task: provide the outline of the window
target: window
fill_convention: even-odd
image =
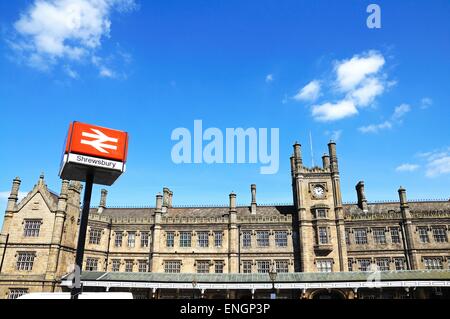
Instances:
[[[325,227],[320,227],[319,226],[318,231],[319,244],[328,244],[328,235],[327,228]]]
[[[133,265],[134,261],[132,260],[126,260],[125,263],[125,272],[133,272]]]
[[[319,218],[325,218],[327,217],[327,213],[326,209],[317,209],[316,212],[316,217]]]
[[[99,245],[100,243],[102,232],[102,230],[100,229],[91,228],[89,234],[89,244],[92,244]]]
[[[210,269],[210,262],[208,261],[197,261],[196,263],[197,273],[209,273]]]
[[[128,247],[133,248],[135,247],[135,232],[128,232]]]
[[[288,237],[287,231],[275,231],[275,241],[276,247],[287,247],[287,235]]]
[[[270,269],[270,261],[257,261],[257,272],[260,273],[269,273]]]
[[[268,247],[269,245],[269,231],[258,231],[256,232],[257,240],[257,246],[260,247]]]
[[[427,243],[429,242],[428,231],[427,227],[419,227],[418,229],[420,242],[423,243]]]
[[[223,235],[223,233],[221,232],[214,232],[214,243],[215,247],[222,247]]]
[[[373,230],[373,234],[374,242],[377,244],[385,244],[386,242],[385,229],[383,228],[374,228]]]
[[[396,270],[406,270],[405,259],[403,258],[394,258],[395,271]]]
[[[9,299],[16,299],[28,293],[28,289],[24,288],[16,288],[12,289],[9,289],[8,298]]]
[[[191,247],[191,236],[192,236],[191,232],[180,232],[180,247]]]
[[[333,261],[331,260],[318,260],[316,261],[317,267],[318,272],[332,272],[332,267]]]
[[[446,228],[444,227],[441,227],[437,228],[433,228],[433,235],[434,241],[439,243],[446,242],[448,241],[447,237]]]
[[[18,255],[17,264],[16,266],[17,270],[24,271],[30,271],[32,270],[34,261],[36,254],[35,252],[19,252]]]
[[[385,258],[378,258],[380,259],[376,259],[377,270],[378,269],[380,271],[389,271],[389,259]]]
[[[164,265],[164,269],[165,273],[180,273],[181,265],[181,261],[165,261]]]
[[[356,229],[354,230],[355,238],[355,243],[358,244],[367,244],[367,230],[365,229]]]
[[[345,235],[346,245],[351,245],[350,236],[350,229],[345,229]]]
[[[279,273],[287,273],[289,270],[289,261],[287,260],[277,260],[276,262],[275,260],[276,272]]]
[[[224,262],[220,260],[221,261],[217,260],[215,262],[215,273],[223,273],[224,267]]]
[[[391,242],[394,243],[400,243],[399,227],[391,227],[390,230],[391,238]]]
[[[208,247],[209,245],[209,233],[207,232],[197,232],[197,235],[198,247]]]
[[[123,236],[122,232],[116,232],[115,235],[115,247],[121,247],[122,245],[122,240]]]
[[[120,261],[119,259],[115,259],[113,260],[112,261],[112,272],[119,272],[120,270]]]
[[[149,233],[147,232],[141,232],[141,247],[148,247],[149,245]]]
[[[145,260],[139,260],[138,267],[138,271],[141,272],[147,272],[147,261]]]
[[[353,261],[352,259],[348,259],[348,271],[351,272],[353,271]]]
[[[86,271],[97,271],[98,267],[98,258],[87,258],[86,261]]]
[[[251,232],[249,231],[244,231],[242,234],[243,246],[244,248],[248,248],[251,247]]]
[[[42,220],[25,220],[24,223],[24,236],[27,237],[38,237],[39,235],[40,229],[41,223],[42,225]]]
[[[359,271],[369,271],[370,269],[371,260],[369,259],[358,259],[357,261],[359,265]]]
[[[166,232],[166,247],[174,247],[174,232]]]
[[[442,258],[438,257],[430,257],[428,258],[424,258],[423,261],[425,268],[425,269],[429,270],[438,269],[443,269],[443,262]]]
[[[252,273],[252,261],[243,261],[242,263],[243,269],[243,273]]]

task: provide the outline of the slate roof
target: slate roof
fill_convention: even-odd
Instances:
[[[221,207],[208,207],[177,207],[169,208],[164,217],[221,217],[229,213],[229,208],[225,206]],[[128,208],[106,208],[101,215],[113,218],[126,216],[132,218],[139,218],[150,217],[155,213],[155,208]],[[411,212],[450,212],[450,201],[433,201],[409,202],[408,204]],[[294,206],[290,205],[276,205],[272,206],[257,206],[257,216],[266,217],[272,217],[289,215],[295,212]],[[387,202],[385,203],[368,203],[368,213],[372,214],[394,212],[400,212],[400,202]],[[359,208],[357,204],[344,204],[343,207],[345,215],[363,214],[363,211]],[[236,207],[238,216],[252,216],[250,210],[249,206]],[[97,214],[98,208],[91,208],[90,213]]]
[[[176,274],[158,273],[147,273],[101,272],[82,272],[81,281],[98,281],[141,282],[179,282],[190,283],[194,280],[199,283],[241,283],[272,282],[268,274],[238,274],[234,273],[210,274],[203,274],[181,273]],[[297,282],[340,282],[367,281],[372,272],[336,272],[332,273],[278,273],[275,282],[279,283],[286,282],[292,283]],[[428,271],[416,270],[414,271],[392,271],[380,272],[380,281],[428,280],[445,281],[450,280],[450,270],[432,270]]]

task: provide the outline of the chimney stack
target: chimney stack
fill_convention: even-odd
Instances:
[[[231,194],[230,192],[229,199],[229,204],[230,212],[236,212],[236,195],[233,191]]]
[[[330,156],[328,154],[324,153],[322,157],[323,169],[329,169],[330,165]]]
[[[13,180],[10,195],[8,198],[7,209],[5,210],[11,212],[14,210],[18,200],[19,191],[20,187],[21,181],[19,177],[17,177]]]
[[[256,186],[257,185],[253,184],[251,186],[251,198],[252,196],[251,205],[251,214],[254,215],[256,214],[257,203],[256,200]]]
[[[338,172],[338,162],[336,148],[336,143],[332,140],[331,140],[328,145],[330,160],[330,170],[333,172]]]
[[[367,213],[368,211],[368,206],[367,201],[365,196],[364,183],[363,181],[359,181],[355,188],[357,192],[358,206],[364,213]]]
[[[173,204],[173,191],[169,191],[169,197],[168,208],[172,208]]]
[[[98,213],[101,214],[106,207],[107,196],[108,192],[106,189],[102,189],[101,192],[100,205],[99,203]]]
[[[156,197],[156,207],[155,212],[157,213],[161,213],[162,211],[163,200],[163,196],[161,194],[157,194]]]
[[[298,142],[296,142],[293,147],[294,147],[294,155],[296,172],[298,173],[301,169],[303,165],[302,163],[301,146]]]
[[[406,191],[401,185],[398,191],[400,202],[400,207],[403,208],[409,208],[406,194]]]
[[[166,212],[169,205],[169,196],[170,192],[169,188],[165,187],[164,186],[163,191],[162,210],[163,214],[164,213]]]

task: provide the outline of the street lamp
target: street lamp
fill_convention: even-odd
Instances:
[[[192,299],[195,299],[195,290],[197,286],[197,282],[195,278],[195,276],[192,282],[193,290],[192,295]]]
[[[272,294],[271,299],[277,299],[276,298],[275,281],[276,281],[277,275],[276,269],[275,269],[273,265],[269,271],[269,275],[270,279],[272,282]],[[272,297],[273,295],[273,298]]]

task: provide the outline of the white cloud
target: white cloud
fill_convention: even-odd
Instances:
[[[427,166],[426,175],[428,177],[437,177],[446,174],[450,174],[450,154],[445,155],[447,156],[443,156],[435,159],[428,162]]]
[[[418,154],[419,157],[425,160],[426,164],[426,169],[425,173],[427,177],[437,177],[446,174],[450,174],[450,147],[446,147],[448,148],[444,148],[428,152]]]
[[[383,93],[385,89],[381,81],[377,78],[371,78],[364,80],[363,84],[358,88],[351,92],[350,95],[354,100],[357,105],[362,107],[370,105],[375,99],[375,98]]]
[[[368,133],[377,133],[382,130],[392,128],[392,126],[391,122],[387,121],[384,122],[379,124],[373,124],[365,126],[359,127],[359,131],[365,134]]]
[[[411,111],[411,109],[410,105],[406,104],[401,104],[401,105],[395,108],[394,113],[392,116],[392,119],[396,120],[400,120],[406,114]]]
[[[358,130],[363,133],[377,133],[382,130],[386,129],[390,129],[396,124],[401,123],[402,118],[409,112],[411,111],[411,109],[410,105],[404,103],[394,109],[394,111],[390,118],[391,119],[379,124],[373,124],[365,126],[360,127]]]
[[[379,53],[375,51],[370,51],[363,55],[355,55],[350,60],[346,60],[336,63],[335,69],[337,76],[337,84],[339,89],[346,92],[354,89],[365,80],[368,76],[373,75],[379,72],[385,63],[384,57]]]
[[[321,86],[320,81],[314,80],[313,80],[301,89],[299,91],[293,98],[294,100],[299,101],[315,101],[320,95]]]
[[[69,66],[67,64],[64,68],[64,70],[69,77],[73,79],[77,79],[79,76],[79,74]]]
[[[341,138],[343,131],[341,130],[335,130],[333,131],[327,131],[326,130],[325,135],[329,135],[331,140],[336,141],[336,142]]]
[[[349,100],[343,100],[336,103],[325,103],[320,105],[316,105],[312,106],[312,114],[315,119],[319,121],[323,121],[325,122],[329,121],[333,121],[356,115],[358,112],[356,107],[353,101]]]
[[[111,24],[110,14],[115,10],[121,12],[131,11],[136,8],[135,0],[35,0],[13,25],[17,33],[17,38],[12,42],[11,48],[20,54],[27,64],[40,70],[47,70],[61,62],[65,65],[69,63],[76,63],[90,57],[101,48],[102,40],[110,36]],[[72,72],[66,72],[70,76],[75,74]]]
[[[398,172],[409,172],[416,171],[420,166],[416,164],[412,164],[406,163],[397,167],[396,170]]]
[[[273,74],[268,74],[265,79],[266,83],[270,83],[271,82],[275,79],[273,79]]]
[[[426,97],[421,99],[421,103],[420,108],[422,109],[426,109],[433,105],[433,100],[430,98]]]

